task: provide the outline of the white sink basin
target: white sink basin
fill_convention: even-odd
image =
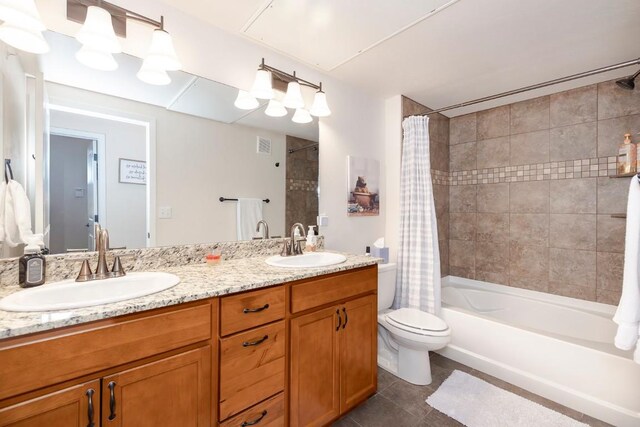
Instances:
[[[151,294],[165,290],[177,285],[180,281],[179,277],[172,274],[159,272],[132,272],[122,277],[86,282],[76,282],[72,279],[23,290],[10,295],[0,300],[0,309],[8,311],[52,311],[85,307],[110,303],[126,300]]]
[[[312,252],[301,255],[283,257],[278,255],[268,258],[265,262],[269,265],[278,267],[293,268],[303,268],[324,267],[342,263],[346,261],[346,257],[344,255],[325,252]]]

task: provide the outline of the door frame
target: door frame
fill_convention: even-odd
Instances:
[[[98,158],[98,184],[97,188],[98,194],[98,209],[99,223],[103,224],[105,228],[107,228],[106,189],[106,182],[105,159],[106,151],[105,144],[106,138],[104,134],[88,132],[79,130],[54,127],[50,127],[50,136],[61,136],[96,141]]]

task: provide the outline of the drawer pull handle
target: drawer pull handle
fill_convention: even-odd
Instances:
[[[244,347],[255,346],[260,344],[267,340],[269,337],[270,336],[266,335],[264,337],[255,341],[247,341],[243,342],[242,346]]]
[[[346,310],[347,309],[343,307],[343,309],[342,309],[344,314],[345,320],[345,321],[342,327],[344,329],[346,328],[348,321],[348,316]]]
[[[108,419],[109,421],[113,421],[116,417],[116,409],[115,390],[116,382],[112,381],[108,383],[108,387],[110,390],[109,405],[109,409],[110,413]]]
[[[338,309],[337,308],[336,313],[338,317],[338,325],[336,326],[336,330],[337,332],[340,328],[342,324],[342,320],[340,314],[340,310]]]
[[[88,398],[88,422],[87,427],[93,427],[95,426],[94,421],[94,411],[93,396],[96,390],[92,389],[88,389],[90,390],[87,390],[86,394]]]
[[[241,424],[241,427],[253,426],[261,422],[263,418],[267,415],[267,410],[264,410],[259,417],[252,421],[246,421]]]
[[[261,307],[252,309],[246,308],[242,309],[244,314],[260,312],[269,308],[269,304],[268,303]]]

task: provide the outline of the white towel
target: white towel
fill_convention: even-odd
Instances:
[[[4,211],[3,225],[4,231],[4,243],[10,247],[16,247],[21,244],[26,244],[32,236],[30,202],[23,188],[17,181],[9,180],[5,193],[4,202],[1,206]]]
[[[613,319],[618,324],[618,328],[615,340],[615,346],[623,350],[630,350],[637,344],[640,333],[640,208],[640,184],[637,177],[631,179],[629,190],[627,210],[625,246],[624,271],[622,293],[619,304]],[[634,353],[634,360],[640,364],[640,346]]]
[[[237,238],[239,241],[244,240],[250,240],[254,237],[256,228],[258,222],[263,219],[262,208],[263,203],[261,199],[239,198],[237,204]]]

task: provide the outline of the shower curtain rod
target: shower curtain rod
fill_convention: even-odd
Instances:
[[[586,77],[634,65],[640,64],[640,58],[632,60],[580,73],[560,78],[537,84],[532,85],[509,91],[457,104],[446,107],[440,108],[424,114],[426,116],[438,113],[445,111],[464,107],[509,96],[514,95],[533,90]]]

